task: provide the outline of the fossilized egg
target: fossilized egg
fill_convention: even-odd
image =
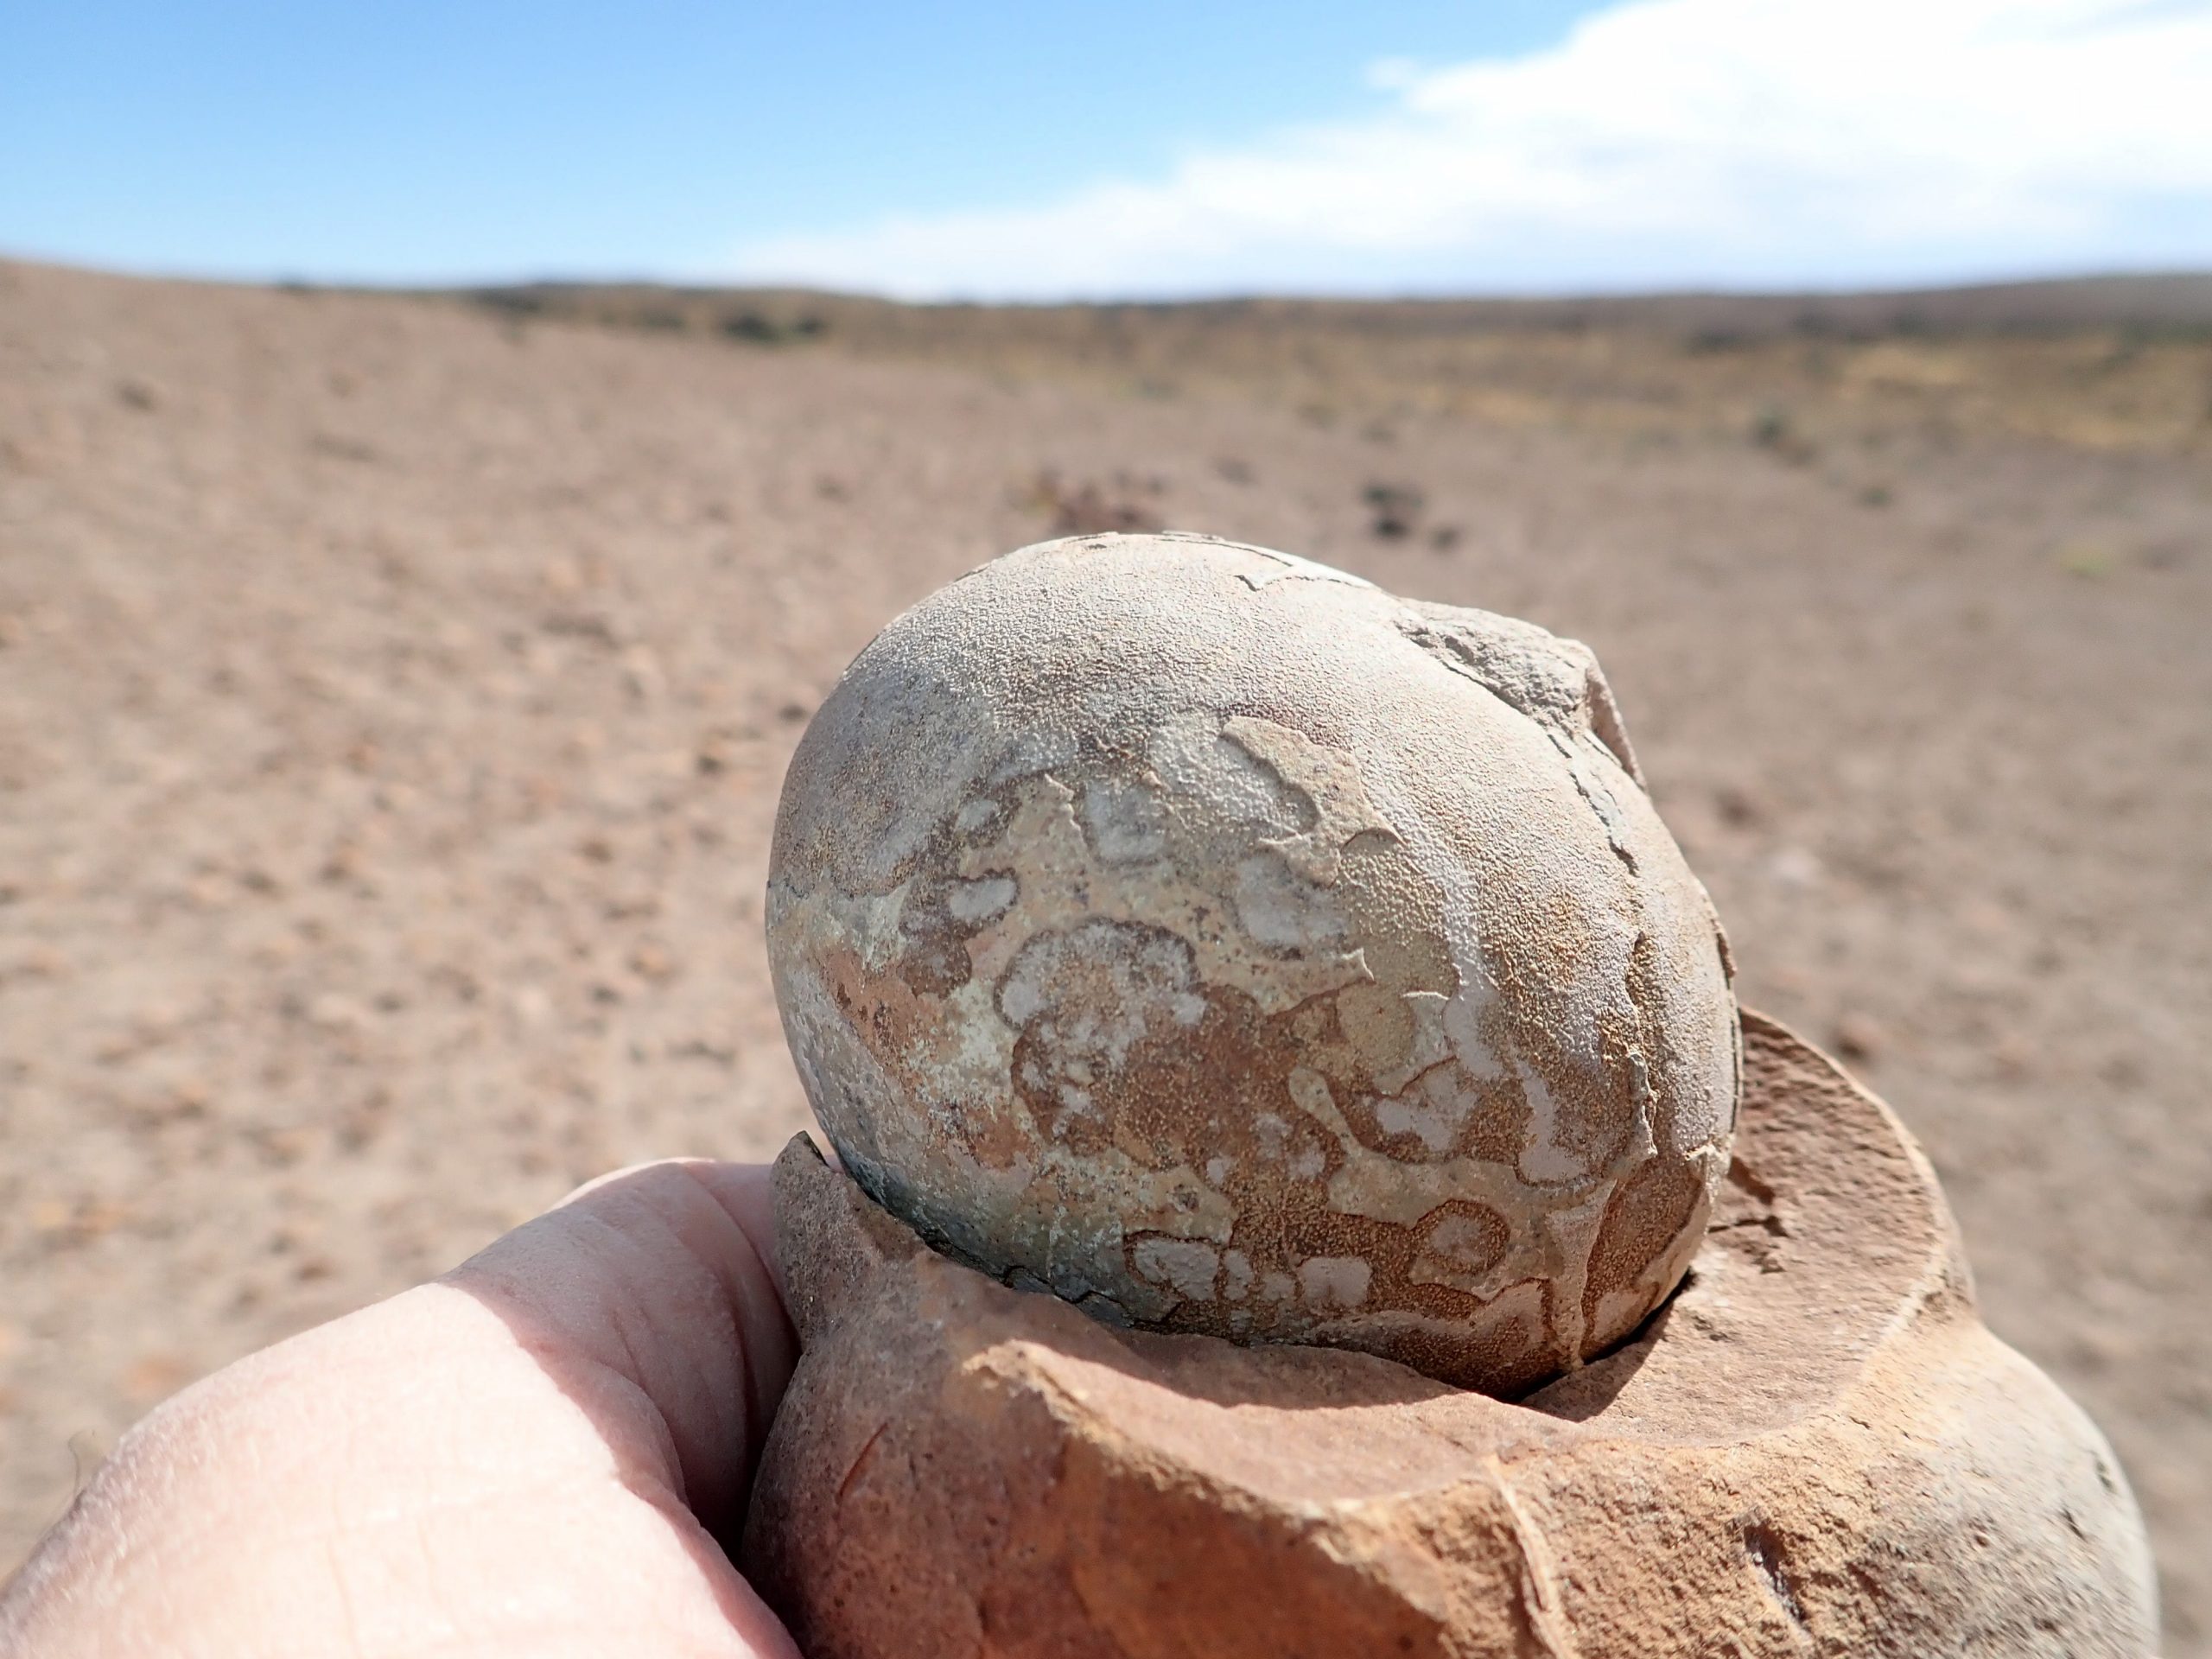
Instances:
[[[854,1178],[936,1244],[1014,1285],[1049,1289],[1107,1319],[1159,1329],[1360,1348],[1457,1383],[1507,1393],[1572,1367],[1631,1332],[1681,1280],[1726,1166],[1738,1084],[1738,1034],[1725,947],[1708,900],[1649,802],[1604,679],[1587,649],[1514,619],[1399,599],[1341,571],[1259,548],[1175,534],[1071,537],[1006,555],[895,620],[855,660],[812,722],[789,769],[775,830],[766,913],[772,969],[788,1040],[813,1108]]]

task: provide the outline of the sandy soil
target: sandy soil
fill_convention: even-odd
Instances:
[[[968,566],[1074,518],[1151,518],[1311,553],[1408,593],[1518,613],[1592,642],[1606,663],[1659,800],[1733,931],[1746,997],[1839,1048],[1923,1136],[1963,1222],[1991,1321],[2084,1400],[2119,1446],[2158,1540],[2174,1654],[2212,1654],[2212,448],[2180,415],[2136,428],[1905,417],[1872,404],[1815,440],[1757,411],[1648,397],[1637,421],[1572,421],[1540,401],[1399,402],[1357,419],[1246,394],[1008,366],[531,321],[444,301],[184,288],[0,264],[0,1572],[22,1553],[118,1433],[168,1391],[246,1350],[438,1270],[598,1170],[663,1153],[766,1156],[805,1120],[770,1005],[759,931],[766,836],[788,748],[842,664],[891,613]],[[2212,415],[2212,346],[2183,345],[2158,370]]]

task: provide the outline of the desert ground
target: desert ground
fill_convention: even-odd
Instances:
[[[1922,1137],[1959,1213],[1990,1323],[2083,1401],[2119,1448],[2158,1546],[2171,1654],[2212,1655],[2212,283],[2089,284],[1916,300],[1471,307],[1262,305],[1006,312],[826,299],[555,289],[429,296],[188,285],[0,263],[0,1574],[15,1564],[121,1431],[167,1394],[246,1351],[440,1271],[594,1173],[663,1154],[766,1158],[807,1120],[769,996],[760,934],[766,839],[784,762],[810,712],[871,632],[920,594],[998,551],[1068,530],[1157,523],[1261,542],[1345,566],[1403,593],[1517,613],[1591,643],[1605,663],[1658,803],[1731,928],[1744,996],[1839,1052]]]

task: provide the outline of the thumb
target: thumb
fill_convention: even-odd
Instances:
[[[661,1471],[670,1488],[717,1535],[741,1522],[753,1468],[798,1354],[775,1260],[769,1167],[676,1160],[632,1167],[588,1183],[550,1211],[503,1236],[443,1280],[496,1312],[550,1378],[589,1413],[619,1452]]]

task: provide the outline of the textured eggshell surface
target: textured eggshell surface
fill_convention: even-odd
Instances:
[[[1633,1332],[1681,1278],[1729,1160],[1741,1046],[1724,944],[1708,899],[1649,804],[1605,683],[1587,649],[1511,618],[1399,600],[1353,576],[1287,555],[1202,537],[1073,537],[1010,553],[936,594],[888,626],[849,668],[798,746],[776,822],[767,906],[770,961],[789,1043],[815,1111],[855,1179],[940,1248],[1019,1287],[1048,1289],[1108,1320],[1230,1338],[1355,1347],[1463,1385],[1510,1392],[1573,1367]]]

